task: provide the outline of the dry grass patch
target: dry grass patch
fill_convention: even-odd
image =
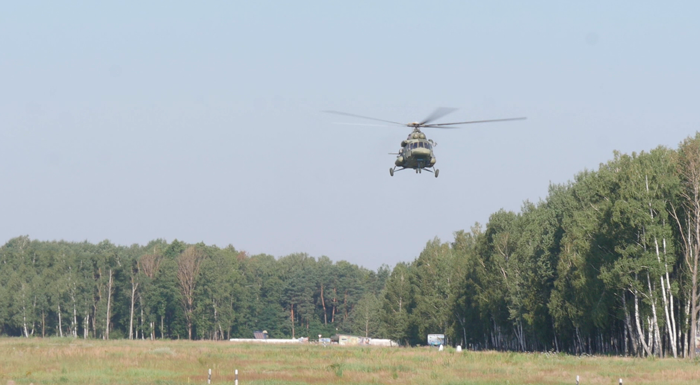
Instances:
[[[206,384],[208,368],[213,369],[213,384],[234,384],[234,369],[239,369],[239,385],[317,384],[573,384],[577,375],[581,376],[581,384],[615,384],[620,376],[628,384],[700,384],[700,364],[686,360],[662,359],[641,359],[610,357],[577,357],[553,354],[529,354],[486,352],[455,352],[452,348],[442,352],[427,348],[350,348],[334,346],[325,347],[312,345],[282,346],[203,341],[124,341],[75,340],[68,338],[34,339],[0,338],[0,385],[12,380],[17,384]]]

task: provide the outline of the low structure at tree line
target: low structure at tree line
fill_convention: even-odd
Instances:
[[[232,342],[245,343],[257,343],[280,344],[297,344],[308,343],[309,339],[304,337],[300,338],[285,339],[281,338],[267,338],[267,335],[265,333],[265,338],[257,338],[257,333],[255,338],[232,338],[228,341]]]
[[[427,337],[427,342],[429,346],[437,346],[444,345],[445,343],[445,335],[443,334],[428,334]]]
[[[269,337],[268,332],[265,330],[261,331],[255,331],[254,334],[255,339],[268,339]]]
[[[364,337],[349,335],[341,334],[337,334],[331,338],[331,342],[343,346],[357,346],[361,345],[368,346],[378,346],[397,347],[400,345],[398,343],[389,339],[383,339]]]

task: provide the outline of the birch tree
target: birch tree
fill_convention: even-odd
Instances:
[[[204,258],[204,254],[194,246],[190,246],[177,258],[177,277],[179,285],[181,297],[181,301],[187,326],[188,339],[192,340],[193,314],[195,306],[195,290],[197,285],[201,264]]]
[[[677,174],[680,179],[680,204],[673,208],[672,214],[679,231],[685,264],[690,277],[689,294],[688,293],[690,320],[690,329],[689,338],[690,344],[689,355],[691,359],[695,359],[695,339],[697,335],[698,313],[700,309],[700,300],[698,290],[698,265],[700,254],[700,132],[692,138],[688,138],[681,143],[678,150],[677,166]]]

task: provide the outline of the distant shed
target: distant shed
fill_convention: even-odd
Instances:
[[[261,331],[254,331],[254,338],[257,339],[268,339],[268,332],[265,330]]]
[[[389,339],[379,339],[371,338],[368,345],[373,346],[393,347],[397,347],[400,345],[395,341],[393,341]]]
[[[339,334],[332,337],[331,341],[343,346],[348,345],[346,346],[365,345],[369,345],[370,338],[364,337],[355,336],[349,335]]]
[[[257,343],[280,344],[297,344],[308,343],[308,338],[290,339],[279,339],[269,338],[265,339],[245,338],[233,338],[229,340],[230,342],[245,343]]]
[[[388,339],[378,339],[366,337],[357,336],[349,335],[339,334],[332,337],[331,340],[332,342],[342,346],[375,346],[392,347],[396,347],[400,345],[396,342]]]
[[[429,346],[437,346],[444,345],[445,343],[445,335],[443,334],[428,334],[427,337],[427,342]]]

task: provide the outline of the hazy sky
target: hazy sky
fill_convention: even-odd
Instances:
[[[523,201],[545,198],[549,183],[564,183],[581,171],[611,159],[613,150],[629,152],[676,145],[700,128],[700,30],[698,2],[402,1],[341,1],[103,2],[5,2],[0,11],[0,243],[23,234],[35,239],[143,244],[155,238],[198,242],[281,256],[297,251],[372,267],[415,259],[430,238],[451,241],[453,232],[482,222],[500,208],[519,211]],[[475,125],[461,130],[424,130],[439,146],[435,149],[441,177],[404,171],[389,177],[395,151],[411,129],[337,125],[369,122],[319,112],[331,109],[396,121],[418,121],[440,106],[461,108],[443,122],[527,116],[527,121]]]

